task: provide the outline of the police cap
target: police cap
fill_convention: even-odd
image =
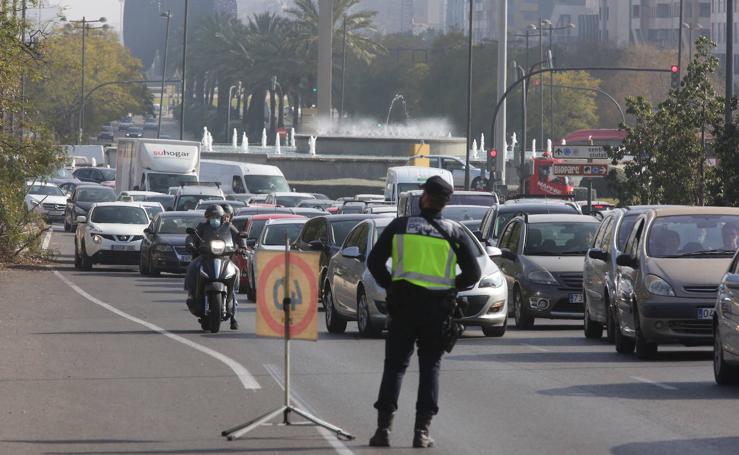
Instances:
[[[439,197],[444,198],[448,200],[453,193],[454,190],[452,185],[451,185],[444,179],[437,175],[431,177],[427,179],[425,183],[421,186],[428,195],[434,197]]]

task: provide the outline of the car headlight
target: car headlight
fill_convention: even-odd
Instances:
[[[222,240],[212,240],[210,243],[210,249],[212,254],[217,255],[223,254],[225,250],[226,245],[224,241]]]
[[[558,283],[551,273],[546,270],[538,270],[530,272],[527,276],[528,280],[534,283],[538,284],[553,285],[557,285]]]
[[[497,271],[494,273],[486,276],[481,279],[478,285],[478,288],[498,288],[504,285],[504,279],[500,271]]]
[[[647,290],[651,293],[655,295],[668,296],[675,296],[674,290],[670,284],[660,277],[656,275],[648,274],[645,281]]]
[[[102,239],[101,235],[95,234],[91,236],[93,241],[93,242],[98,244],[101,243]]]
[[[173,249],[171,245],[156,245],[154,248],[155,252],[162,253],[169,253],[173,251]]]

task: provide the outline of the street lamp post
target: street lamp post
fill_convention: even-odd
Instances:
[[[78,133],[77,144],[81,144],[83,137],[84,115],[83,102],[84,104],[85,80],[86,47],[86,30],[102,28],[108,29],[106,24],[101,27],[92,27],[88,24],[97,23],[106,23],[106,17],[101,17],[96,20],[88,20],[84,17],[80,20],[74,20],[70,21],[63,17],[61,20],[69,23],[82,25],[81,50],[81,72],[80,95],[80,108],[78,120]]]
[[[553,27],[550,21],[546,21],[548,26],[546,29],[549,33],[549,38],[548,47],[550,54],[553,54],[552,45],[553,47],[553,32],[556,31],[571,30],[577,28],[572,22],[564,26]],[[550,114],[550,128],[549,132],[550,136],[554,135],[553,101],[554,97],[553,98],[554,72],[549,72],[550,80],[549,100]],[[542,97],[543,95],[543,85],[542,87]]]
[[[694,45],[693,36],[693,32],[702,30],[703,26],[699,23],[687,24],[689,23],[683,23],[683,28],[686,28],[688,30],[689,38],[689,64],[692,60],[693,52],[693,43]]]
[[[465,160],[464,189],[469,190],[470,188],[470,171],[469,167],[471,143],[472,139],[472,104],[471,100],[472,94],[472,62],[473,40],[473,0],[469,0],[469,14],[468,18],[469,22],[468,39],[467,91],[467,132]]]
[[[161,12],[160,17],[166,17],[166,26],[164,46],[163,57],[161,85],[159,115],[157,131],[157,139],[161,138],[160,137],[163,112],[163,104],[165,85],[166,72],[167,58],[168,42],[170,25],[171,14],[171,10],[167,10],[166,14]]]
[[[346,54],[346,46],[347,18],[345,14],[343,18],[342,35],[342,56],[341,73],[341,77],[340,96],[341,96],[339,112],[339,123],[341,123],[343,118],[344,112],[344,105],[345,83]]]
[[[526,180],[525,171],[525,155],[527,139],[527,82],[526,71],[527,70],[518,65],[517,69],[519,73],[522,87],[522,128],[521,147],[519,161],[519,193],[524,196],[526,192],[525,184]]]
[[[185,111],[187,98],[186,97],[186,65],[187,49],[188,27],[188,18],[189,0],[185,0],[184,13],[183,36],[183,44],[182,59],[181,66],[182,66],[181,89],[180,124],[179,139],[182,140],[184,135]]]

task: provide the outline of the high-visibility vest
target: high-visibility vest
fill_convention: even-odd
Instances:
[[[392,277],[393,281],[403,280],[430,290],[446,290],[455,288],[457,257],[448,241],[441,237],[437,237],[438,233],[434,228],[433,231],[427,229],[399,234],[395,234],[393,238],[392,265]],[[418,225],[418,220],[414,216],[412,224]],[[431,227],[423,218],[421,223]]]

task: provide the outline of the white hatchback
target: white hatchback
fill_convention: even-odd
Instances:
[[[77,218],[77,229],[75,235],[75,267],[85,270],[91,269],[93,264],[139,265],[140,246],[144,235],[144,230],[149,224],[147,213],[140,203],[106,202],[94,204],[88,213],[87,217],[81,216]]]

